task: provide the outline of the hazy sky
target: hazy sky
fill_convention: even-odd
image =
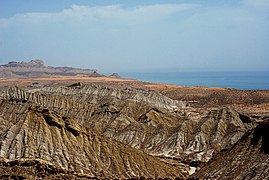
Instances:
[[[115,1],[109,0],[48,0],[44,1],[30,0],[0,0],[0,65],[12,60],[25,61],[36,59],[43,59],[47,65],[56,66],[68,66],[97,69],[101,72],[111,72],[194,71],[269,71],[269,0],[177,0],[119,0]]]

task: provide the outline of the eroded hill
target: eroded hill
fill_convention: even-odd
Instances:
[[[269,91],[242,91],[234,89],[198,87],[186,87],[163,84],[143,82],[132,79],[122,79],[116,74],[110,77],[101,76],[94,70],[81,69],[65,67],[51,67],[45,66],[43,61],[35,60],[28,62],[11,62],[0,67],[0,179],[128,179],[132,178],[209,179],[268,179],[269,169],[268,157],[269,151],[268,138],[269,102]]]
[[[134,177],[161,178],[186,178],[196,170],[199,170],[196,177],[203,177],[202,171],[214,161],[222,152],[230,152],[251,131],[255,131],[259,126],[257,120],[227,107],[213,108],[196,108],[188,107],[186,102],[174,100],[156,92],[129,88],[117,88],[102,85],[77,83],[70,86],[50,87],[25,89],[17,88],[9,88],[1,90],[0,120],[1,124],[0,135],[1,140],[0,155],[6,161],[15,160],[23,158],[33,161],[41,159],[63,170],[72,175],[78,173],[82,176],[97,178],[129,178]],[[217,174],[221,177],[225,172]],[[8,167],[3,163],[4,169]]]
[[[10,89],[1,101],[1,138],[0,157],[12,160],[24,158],[31,160],[39,159],[44,160],[62,168],[62,169],[78,173],[97,178],[123,178],[140,177],[161,178],[169,177],[173,178],[178,177],[186,177],[188,168],[184,166],[173,166],[143,152],[125,145],[113,139],[102,135],[95,131],[89,126],[83,126],[82,117],[86,123],[87,116],[83,118],[80,113],[85,113],[90,110],[90,105],[80,103],[59,97],[44,95],[38,95],[34,93],[28,93],[19,89]],[[57,107],[62,109],[61,112]],[[81,118],[75,117],[80,116]]]

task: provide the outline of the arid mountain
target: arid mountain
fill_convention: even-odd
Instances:
[[[1,105],[1,130],[0,134],[1,139],[0,156],[3,158],[13,160],[23,158],[31,160],[40,159],[49,162],[66,170],[72,171],[92,177],[101,178],[122,178],[141,177],[162,178],[169,177],[173,178],[178,177],[186,177],[188,170],[188,166],[174,166],[160,160],[141,151],[121,143],[113,139],[103,135],[90,126],[90,121],[86,119],[99,111],[95,110],[96,106],[86,102],[84,103],[68,99],[58,96],[43,95],[39,93],[29,93],[19,89],[11,89],[4,93],[0,103]],[[97,125],[101,125],[100,119],[94,119]]]
[[[109,75],[109,77],[116,78],[121,78],[121,76],[117,73],[111,73],[113,74]]]
[[[253,119],[228,108],[188,108],[184,102],[173,100],[152,91],[129,89],[125,90],[92,84],[82,84],[78,83],[67,87],[47,87],[39,89],[24,90],[19,88],[14,88],[2,90],[0,112],[1,130],[0,135],[1,139],[0,156],[6,160],[27,159],[33,161],[41,159],[70,173],[79,173],[80,175],[98,178],[123,178],[140,177],[155,178],[159,177],[186,178],[197,168],[202,168],[209,162],[221,153],[231,149],[250,131],[256,128],[257,122]]]
[[[56,76],[54,71],[53,77],[5,78],[0,80],[0,179],[137,179],[142,178],[199,179],[268,179],[269,169],[268,156],[269,152],[268,137],[269,103],[269,91],[241,91],[233,89],[197,87],[179,87],[170,85],[146,83],[130,79],[103,77],[86,77],[80,73],[74,76]],[[1,67],[29,69],[39,68],[40,72],[51,67],[45,67],[43,61],[32,61],[28,63],[12,62]]]
[[[97,77],[102,75],[98,74],[96,70],[84,69],[75,68],[67,67],[55,67],[45,66],[44,62],[41,60],[32,60],[29,62],[17,62],[13,61],[8,63],[9,64],[0,65],[0,78],[12,78],[17,77],[15,78],[39,77],[60,76],[82,76]]]

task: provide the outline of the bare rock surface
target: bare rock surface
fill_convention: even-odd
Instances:
[[[86,112],[81,116],[89,120],[81,120],[84,126],[91,127],[100,133],[136,148],[145,150],[146,152],[155,156],[175,158],[189,162],[197,161],[206,162],[212,157],[213,153],[229,147],[235,143],[250,129],[255,128],[255,122],[251,119],[229,108],[210,109],[203,109],[187,108],[185,102],[176,101],[151,91],[135,90],[121,90],[93,85],[84,85],[86,86],[74,87],[69,89],[63,88],[44,88],[39,92],[61,95],[80,103],[85,102],[93,108],[92,112],[88,117]],[[97,118],[100,122],[95,122]]]
[[[268,121],[260,123],[255,129],[249,131],[232,147],[221,152],[217,156],[210,160],[210,162],[200,169],[197,173],[193,175],[190,179],[258,179],[269,179],[269,125]]]
[[[41,97],[36,97],[44,104],[35,104],[31,101],[27,99],[27,93],[18,89],[14,93],[15,96],[8,99],[2,99],[0,103],[0,118],[1,116],[0,133],[1,142],[0,149],[0,156],[5,159],[14,160],[23,158],[30,159],[39,159],[47,161],[65,170],[82,174],[92,177],[101,178],[129,178],[134,177],[163,178],[168,177],[172,178],[179,177],[183,178],[187,176],[188,167],[183,165],[180,167],[171,165],[143,152],[125,145],[110,138],[105,137],[95,132],[90,128],[82,126],[79,121],[56,111],[45,105],[53,102],[54,98],[41,100]],[[81,105],[77,104],[78,109],[83,110]],[[69,106],[75,108],[76,104]],[[54,102],[58,103],[55,98]]]
[[[256,128],[258,124],[255,119],[227,107],[215,108],[196,108],[188,107],[184,102],[171,99],[158,93],[151,91],[139,90],[130,88],[122,89],[93,84],[86,84],[77,83],[67,87],[48,87],[26,90],[18,88],[5,89],[0,92],[0,136],[1,140],[0,149],[0,157],[7,159],[14,160],[22,158],[41,159],[49,162],[65,170],[84,174],[91,177],[122,178],[140,177],[155,178],[160,177],[185,178],[197,169],[204,168],[206,164],[223,152],[231,149],[251,131]]]
[[[96,177],[70,171],[65,170],[60,167],[53,164],[51,162],[36,158],[32,159],[26,158],[22,158],[14,160],[12,160],[1,158],[0,161],[0,178],[4,180],[7,179],[66,179],[64,180],[71,179],[77,179],[81,180],[92,179],[96,179]]]

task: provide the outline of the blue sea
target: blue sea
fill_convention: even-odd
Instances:
[[[233,88],[243,90],[269,90],[269,72],[171,72],[167,73],[121,73],[120,75],[125,78],[132,78],[148,82],[154,82],[170,84],[186,86],[197,86],[214,87],[218,87]]]

